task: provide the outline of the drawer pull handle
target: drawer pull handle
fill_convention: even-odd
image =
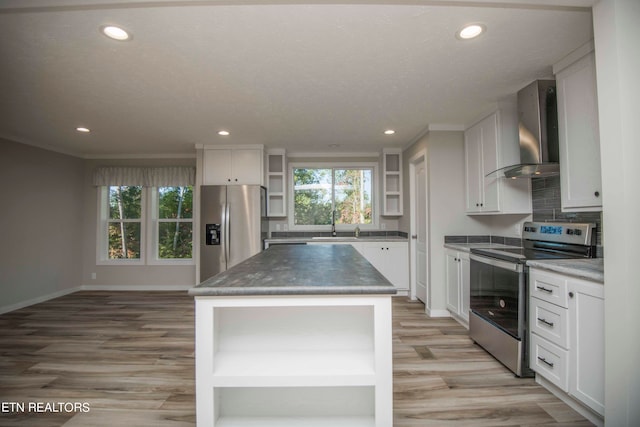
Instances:
[[[542,362],[549,366],[549,367],[553,368],[554,364],[552,362],[548,362],[545,358],[538,356],[537,358]]]
[[[537,286],[537,289],[541,291],[547,292],[548,293],[552,293],[553,291],[554,290],[550,289],[540,286]]]
[[[550,322],[545,319],[541,318],[537,318],[537,320],[541,322],[550,327],[552,327],[554,326],[554,322]]]

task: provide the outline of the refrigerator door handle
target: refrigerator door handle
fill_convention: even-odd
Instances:
[[[230,241],[231,243],[230,234],[230,207],[229,203],[225,203],[225,213],[226,217],[225,222],[225,261],[227,265],[227,268],[229,268],[230,254]]]

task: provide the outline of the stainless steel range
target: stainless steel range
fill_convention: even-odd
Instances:
[[[470,308],[469,331],[470,337],[518,376],[532,376],[533,372],[529,369],[528,322],[528,299],[527,260],[543,260],[595,257],[595,225],[587,223],[525,222],[522,233],[523,247],[510,249],[471,249],[470,278]]]

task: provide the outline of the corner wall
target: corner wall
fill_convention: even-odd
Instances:
[[[3,201],[1,209],[2,243],[0,247],[0,314],[74,291],[81,285],[82,257],[84,160],[6,140],[0,138],[0,180],[3,185]]]
[[[446,280],[444,244],[444,236],[458,234],[487,234],[490,226],[478,218],[465,215],[464,196],[464,133],[459,131],[433,131],[403,152],[403,169],[404,215],[399,222],[399,229],[407,233],[411,232],[411,214],[409,201],[411,196],[409,173],[409,160],[421,151],[426,151],[428,183],[427,187],[428,195],[428,242],[427,249],[429,258],[427,275],[428,279],[426,309],[429,314],[446,313]]]
[[[638,53],[640,3],[636,0],[598,0],[593,7],[601,153],[603,206],[605,294],[605,418],[607,426],[640,426],[640,375],[636,372],[640,355],[640,309],[640,290],[638,274],[638,256],[637,243],[640,239],[640,228],[635,226],[640,210],[640,192],[638,188],[638,171],[640,123],[638,119],[640,92],[640,57]]]

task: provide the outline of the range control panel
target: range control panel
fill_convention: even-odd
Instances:
[[[595,241],[595,224],[589,223],[570,223],[548,222],[525,222],[523,228],[522,238],[528,240],[536,240],[585,245],[593,245]]]

